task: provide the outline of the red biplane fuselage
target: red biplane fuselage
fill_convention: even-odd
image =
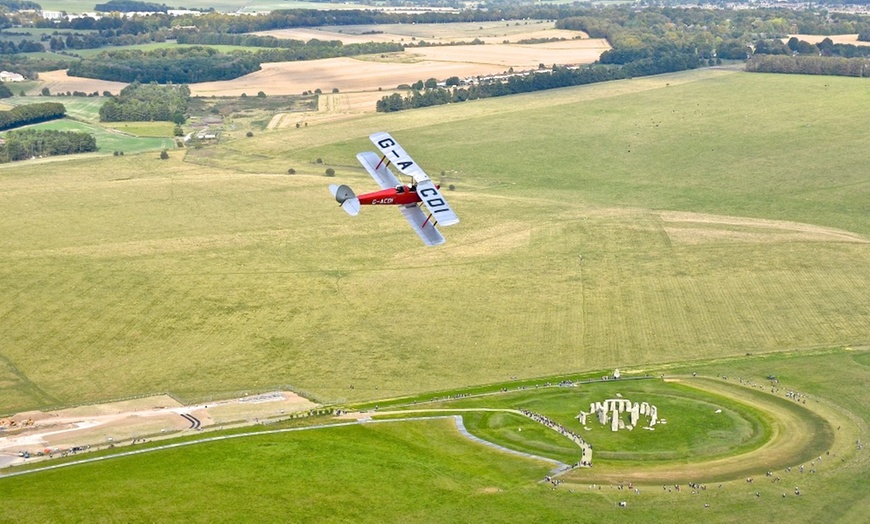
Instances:
[[[414,204],[422,201],[414,186],[401,185],[394,188],[389,188],[364,194],[358,196],[360,205],[401,205]]]
[[[353,217],[358,214],[362,205],[395,205],[424,243],[429,246],[441,245],[446,241],[435,226],[439,224],[448,226],[459,223],[459,219],[448,204],[436,185],[396,142],[388,133],[381,132],[372,134],[369,138],[380,149],[380,154],[368,151],[357,154],[357,158],[365,169],[380,186],[381,190],[357,196],[348,185],[329,184],[329,190],[344,211]],[[403,174],[413,179],[413,185],[403,185],[388,167],[394,165]]]

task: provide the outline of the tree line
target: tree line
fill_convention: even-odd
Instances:
[[[104,122],[127,121],[170,121],[183,125],[190,97],[190,89],[186,84],[163,86],[155,84],[143,84],[135,82],[121,90],[118,97],[112,97],[102,105],[99,111],[100,121]]]
[[[0,0],[0,6],[5,7],[9,11],[32,10],[41,11],[42,9],[41,5],[35,2],[27,0]]]
[[[746,62],[746,71],[755,72],[846,76],[863,77],[870,77],[870,60],[863,58],[826,57],[820,56],[765,54],[755,54]]]
[[[171,8],[167,5],[135,0],[110,0],[103,4],[96,4],[94,10],[97,12],[161,12],[165,13]]]
[[[685,63],[684,57],[668,56],[656,61],[650,60],[636,62],[626,66],[604,65],[593,65],[576,68],[556,67],[551,70],[534,72],[523,75],[518,74],[502,79],[484,79],[470,86],[439,87],[420,88],[422,83],[417,83],[411,94],[405,96],[395,93],[378,101],[376,105],[377,112],[390,112],[483,98],[496,97],[587,84],[676,71],[697,67],[697,63]],[[430,79],[422,86],[432,86],[435,79]]]
[[[44,46],[39,42],[24,39],[17,43],[11,40],[0,40],[0,54],[15,54],[20,53],[41,52],[45,51]]]
[[[402,51],[401,44],[376,42],[344,45],[339,41],[324,41],[312,40],[307,43],[296,41],[297,45],[285,48],[268,48],[257,52],[239,51],[223,54],[210,47],[168,48],[150,51],[132,50],[105,51],[93,57],[80,60],[69,65],[68,74],[73,76],[125,82],[190,83],[233,79],[259,70],[263,62],[295,61]]]
[[[350,44],[344,44],[339,40],[326,40],[312,39],[307,42],[293,39],[281,39],[270,36],[246,35],[210,32],[210,33],[185,31],[177,33],[176,42],[180,44],[211,45],[225,45],[269,48],[255,52],[261,62],[267,62],[309,60],[366,54],[396,52],[404,49],[402,44],[383,42],[374,42]]]
[[[9,131],[5,136],[5,144],[0,144],[0,162],[11,162],[35,157],[61,155],[97,151],[96,139],[91,134],[85,132],[29,129],[23,130]]]
[[[3,130],[65,117],[65,108],[64,104],[53,102],[40,103],[17,106],[7,111],[0,111],[0,130]]]
[[[156,49],[152,51],[130,50],[104,51],[93,57],[69,64],[68,75],[123,82],[191,83],[233,79],[260,69],[260,60],[252,53],[237,53],[223,54],[212,48],[201,47]]]

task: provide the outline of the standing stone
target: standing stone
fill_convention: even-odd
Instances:
[[[611,414],[612,417],[611,422],[611,430],[614,432],[618,431],[620,421],[618,412],[619,411],[613,410]]]
[[[651,405],[651,409],[650,418],[651,416],[650,426],[654,426],[657,422],[657,407],[653,405],[652,407]]]
[[[643,402],[642,401],[641,406],[640,414],[645,416],[649,414],[649,405],[647,402]]]
[[[600,424],[605,425],[608,421],[607,417],[607,413],[603,407],[599,405],[599,408],[597,412],[598,419],[600,423]]]
[[[630,413],[630,422],[631,426],[636,426],[638,421],[639,415],[639,404],[635,403]]]

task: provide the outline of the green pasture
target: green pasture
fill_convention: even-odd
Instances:
[[[254,436],[195,445],[9,478],[0,478],[10,520],[25,514],[32,521],[73,521],[98,519],[114,521],[245,520],[311,522],[331,521],[394,522],[516,521],[599,522],[603,519],[630,522],[765,521],[814,522],[824,518],[840,522],[862,521],[870,502],[865,486],[870,477],[867,455],[854,446],[854,434],[867,431],[869,394],[863,384],[870,366],[867,351],[837,350],[811,354],[794,353],[738,359],[717,359],[682,368],[649,368],[654,374],[693,371],[727,377],[728,384],[748,390],[775,370],[783,388],[800,392],[811,400],[808,409],[844,423],[837,431],[837,443],[811,462],[796,458],[788,472],[783,466],[767,477],[764,462],[756,465],[753,484],[741,479],[709,482],[701,469],[680,479],[681,491],[654,481],[634,483],[640,493],[628,489],[626,482],[574,478],[570,473],[556,489],[541,481],[551,468],[547,463],[514,457],[462,438],[450,419],[375,423]],[[564,410],[566,402],[555,397],[578,392],[543,389],[509,393],[538,408]],[[493,408],[511,399],[494,395],[490,400],[467,399]],[[628,391],[639,384],[622,382],[600,386]],[[705,490],[693,491],[688,482],[703,482]],[[661,385],[643,383],[641,395]],[[700,439],[707,436],[706,428],[693,428]],[[839,386],[819,377],[839,376]],[[669,424],[677,424],[680,417],[668,414]],[[595,476],[595,468],[574,471]],[[618,507],[618,501],[627,501],[627,508]]]
[[[120,151],[126,154],[165,149],[175,148],[175,141],[171,138],[164,138],[132,135],[84,122],[67,119],[51,121],[29,126],[40,129],[50,129],[64,131],[82,131],[94,135],[97,141],[97,147],[102,153]],[[38,170],[46,170],[45,166],[33,166]]]
[[[51,102],[62,103],[66,109],[66,114],[74,119],[96,124],[99,122],[99,110],[105,102],[107,98],[101,96],[95,97],[63,96],[54,96],[53,93],[51,97],[33,96],[14,96],[10,98],[4,99],[4,103],[16,105],[23,105],[47,102]]]
[[[843,121],[870,116],[865,84],[858,79],[760,75],[702,71],[388,115],[271,132],[201,150],[173,151],[165,162],[153,154],[65,161],[61,168],[38,163],[0,167],[0,206],[9,217],[0,223],[0,354],[20,372],[8,387],[18,393],[0,396],[0,412],[95,401],[168,390],[188,401],[287,387],[326,402],[361,401],[561,373],[863,343],[870,329],[869,188],[864,151],[868,132]],[[354,153],[371,147],[367,134],[388,129],[436,179],[442,170],[457,190],[445,192],[463,222],[444,231],[448,244],[426,250],[394,209],[368,209],[350,218],[333,203],[325,186],[338,181],[365,192],[376,186],[355,164]],[[160,147],[161,142],[118,136],[125,146],[101,143],[102,150]],[[335,179],[322,176],[327,166],[337,169]]]
[[[526,409],[543,415],[571,430],[593,445],[596,464],[630,463],[635,466],[659,462],[697,462],[754,448],[766,442],[770,435],[769,423],[762,414],[749,407],[678,384],[666,384],[656,380],[584,384],[568,388],[525,389],[499,394],[431,404],[426,408],[483,408]],[[520,415],[495,412],[484,412],[470,415],[469,430],[481,437],[512,448],[554,458],[571,463],[579,460],[579,449],[561,436],[554,439],[568,449],[559,448],[559,455],[551,455],[546,446],[529,446],[527,435],[528,429],[516,422],[528,421],[526,425],[537,426],[548,433],[558,434]],[[585,429],[575,418],[579,411],[589,411],[590,403],[616,397],[617,392],[624,398],[657,406],[659,416],[665,422],[656,425],[654,430],[644,430],[650,419],[642,415],[638,427],[613,433],[608,425],[602,426],[593,415],[588,416]],[[628,415],[624,413],[621,419],[628,425]]]
[[[103,127],[139,137],[169,138],[174,137],[174,132],[175,124],[171,122],[147,122],[135,121],[133,122],[106,122],[101,124]]]

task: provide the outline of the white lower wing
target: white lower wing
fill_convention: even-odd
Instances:
[[[422,201],[429,211],[433,220],[437,221],[437,223],[446,226],[452,225],[458,223],[459,219],[452,209],[447,203],[438,189],[432,181],[428,179],[418,183],[416,189]]]
[[[393,174],[388,167],[387,162],[383,161],[381,156],[373,152],[363,152],[356,155],[358,160],[379,185],[381,189],[394,188],[400,184],[399,180]]]
[[[445,238],[441,234],[436,228],[434,222],[416,205],[411,204],[399,207],[400,211],[426,245],[432,246],[439,245],[445,242]]]

